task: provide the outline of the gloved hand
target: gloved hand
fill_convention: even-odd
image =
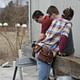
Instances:
[[[35,54],[34,49],[36,41],[32,41],[32,46],[31,44],[32,50],[32,56],[35,57]]]
[[[35,57],[35,53],[33,52],[32,51],[32,56]]]
[[[58,55],[61,56],[67,56],[67,54],[65,53],[58,52]]]
[[[35,45],[36,41],[33,41],[31,47],[33,48]]]

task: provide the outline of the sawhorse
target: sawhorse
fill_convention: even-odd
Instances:
[[[19,70],[20,80],[23,80],[22,69],[23,67],[36,65],[36,63],[34,59],[25,57],[20,58],[19,60],[19,57],[16,61],[15,68],[13,76],[13,79],[11,80],[16,80],[16,75],[19,68]]]

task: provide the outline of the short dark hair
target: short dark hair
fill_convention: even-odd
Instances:
[[[64,19],[71,20],[73,18],[74,14],[74,10],[70,7],[71,8],[67,8],[63,10],[63,12],[62,16]]]
[[[54,14],[53,13],[57,15],[59,14],[59,12],[56,6],[51,5],[50,8],[49,6],[46,13],[50,15]]]
[[[43,16],[45,15],[41,12],[43,11],[37,10],[33,12],[32,17],[33,19],[38,18],[41,16]]]

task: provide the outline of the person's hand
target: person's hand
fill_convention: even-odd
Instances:
[[[58,55],[61,56],[66,56],[66,54],[64,53],[58,52]]]
[[[32,41],[32,45],[31,46],[32,48],[36,46],[35,45],[36,41]]]
[[[32,51],[32,56],[35,57],[35,53],[33,52]]]

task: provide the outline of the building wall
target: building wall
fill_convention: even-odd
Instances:
[[[39,9],[43,11],[44,12],[46,12],[46,8],[47,9],[49,5],[55,5],[59,10],[61,15],[62,13],[62,12],[66,7],[70,7],[71,6],[74,10],[75,15],[74,16],[73,21],[72,19],[73,25],[72,29],[73,33],[73,35],[75,50],[75,56],[76,56],[80,57],[80,53],[79,55],[80,49],[79,50],[80,46],[80,18],[79,20],[80,16],[79,13],[80,15],[80,0],[32,0],[32,12],[37,9]],[[38,37],[40,31],[40,27],[38,26],[41,26],[33,21],[32,22],[32,32],[33,36],[32,34],[32,40],[36,40]]]

